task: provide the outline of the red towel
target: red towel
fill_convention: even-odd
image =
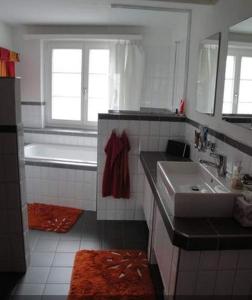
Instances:
[[[10,77],[15,77],[15,63],[11,61],[7,62],[6,61],[7,76]]]
[[[102,193],[103,197],[110,196],[112,195],[115,198],[130,198],[130,183],[128,161],[128,152],[130,151],[130,147],[128,138],[125,132],[122,133],[121,137],[118,137],[114,131],[113,131],[105,148],[105,152],[107,156],[103,177]]]
[[[9,61],[10,51],[8,49],[2,48],[0,46],[0,60],[5,61]]]

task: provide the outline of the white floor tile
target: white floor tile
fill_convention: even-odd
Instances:
[[[45,289],[43,295],[68,295],[70,286],[69,284],[46,284]]]
[[[64,284],[70,283],[72,272],[72,268],[70,267],[52,267],[50,271],[49,277],[48,278],[47,283],[66,283]]]
[[[33,267],[50,267],[52,264],[55,254],[52,252],[34,252],[32,253],[31,254],[31,259],[30,266]]]
[[[53,266],[58,267],[72,267],[74,263],[75,255],[77,253],[72,252],[74,253],[56,253],[53,262]]]
[[[80,241],[60,241],[58,244],[56,252],[75,252],[79,250],[80,245]]]
[[[46,240],[40,239],[37,243],[34,249],[34,251],[39,252],[55,252],[58,244],[58,241],[52,240]]]
[[[50,268],[48,267],[30,267],[22,279],[22,283],[42,284],[44,283],[46,283],[49,274]]]
[[[42,295],[45,287],[45,284],[18,284],[15,291],[15,295],[29,296],[32,295],[37,296]]]

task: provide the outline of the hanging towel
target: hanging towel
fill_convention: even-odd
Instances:
[[[0,77],[15,77],[15,63],[19,61],[19,54],[17,53],[4,48],[1,48],[0,46]]]
[[[8,49],[2,48],[0,46],[0,60],[5,61],[9,61],[10,51]]]
[[[116,159],[121,151],[122,146],[121,145],[119,140],[114,130],[113,130],[105,148],[105,152],[107,156],[103,175],[102,195],[104,197],[112,195],[112,194],[113,172]]]
[[[8,61],[10,62],[6,62],[6,66],[7,74],[8,77],[15,77],[15,63],[12,61]]]
[[[0,77],[6,77],[7,75],[7,71],[6,62],[5,61],[1,61],[0,59]]]
[[[120,138],[116,135],[115,131],[113,131],[105,148],[105,152],[107,156],[106,162],[104,170],[103,177],[102,193],[103,197],[112,196],[115,198],[130,198],[130,181],[129,177],[128,156],[128,152],[130,151],[130,147],[128,137],[124,131]]]

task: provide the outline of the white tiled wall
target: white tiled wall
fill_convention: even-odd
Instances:
[[[40,128],[44,127],[44,106],[36,105],[22,105],[21,109],[22,109],[21,113],[22,117],[22,122],[25,127],[31,127]]]
[[[173,57],[174,59],[173,47],[170,45],[157,45],[147,45],[145,49],[146,61],[146,66],[144,80],[143,95],[143,99],[141,105],[143,107],[147,107],[164,108],[166,109],[171,108],[172,101],[173,75]]]
[[[98,127],[98,169],[97,208],[98,219],[123,220],[139,220],[144,219],[142,208],[142,199],[144,191],[144,178],[143,171],[139,157],[140,151],[165,151],[168,138],[184,139],[185,124],[180,122],[139,121],[113,120],[99,120]],[[118,133],[120,133],[125,129],[128,135],[131,147],[129,154],[129,164],[131,188],[131,195],[130,199],[115,199],[111,197],[102,198],[102,179],[106,156],[104,152],[104,148],[108,140],[112,130],[116,128]]]
[[[180,100],[183,96],[184,92],[185,68],[186,48],[186,41],[181,41],[177,45],[177,51],[174,43],[165,44],[163,41],[157,41],[152,45],[146,45],[145,50],[146,61],[145,68],[145,73],[143,87],[143,99],[141,103],[141,107],[151,107],[168,109],[175,111],[179,104]],[[176,54],[176,66],[174,64]],[[161,40],[162,36],[160,36]]]
[[[227,169],[228,173],[232,173],[233,165],[238,162],[241,161],[242,165],[242,173],[252,173],[252,157],[229,145],[210,135],[208,136],[209,140],[215,143],[216,143],[216,152],[222,154],[227,157]],[[196,149],[194,147],[194,133],[196,128],[190,124],[186,123],[185,130],[186,141],[190,144],[191,148],[191,159],[195,161],[199,161],[199,159],[213,160],[214,163],[214,159],[210,157],[209,149],[205,152],[200,152]]]
[[[84,146],[97,147],[97,137],[79,136],[60,135],[39,133],[25,133],[24,136],[24,142],[27,143],[33,143],[54,144],[73,145]]]
[[[58,205],[94,211],[96,210],[96,171],[56,168],[25,165],[26,177],[27,199],[29,203],[35,202]]]

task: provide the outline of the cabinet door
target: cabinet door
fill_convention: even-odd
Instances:
[[[155,215],[155,222],[153,232],[153,247],[155,254],[157,262],[162,279],[164,287],[165,295],[173,295],[175,287],[177,263],[178,257],[178,248],[172,245],[161,215],[157,206],[154,213]]]
[[[145,177],[144,189],[143,206],[144,213],[146,222],[150,232],[151,232],[153,215],[153,210],[154,198],[150,185],[149,185],[147,177]]]

